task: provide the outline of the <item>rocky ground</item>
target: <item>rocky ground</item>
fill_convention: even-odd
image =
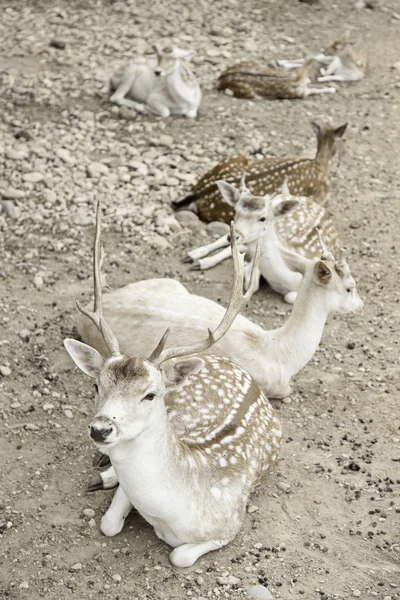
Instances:
[[[393,600],[400,598],[400,436],[398,358],[400,309],[398,280],[400,197],[397,147],[400,131],[400,7],[397,0],[384,0],[376,9],[355,8],[352,0],[309,4],[291,0],[230,0],[164,3],[61,0],[55,5],[44,0],[1,2],[0,39],[1,98],[0,137],[1,197],[16,202],[16,215],[0,214],[0,423],[0,598],[64,600],[69,597],[133,600],[246,598],[248,588],[260,583],[264,598],[342,600],[351,598]],[[99,522],[111,499],[112,491],[89,496],[84,489],[92,471],[93,448],[85,431],[93,411],[91,384],[73,367],[61,345],[64,337],[75,335],[75,298],[90,299],[94,200],[101,199],[105,210],[104,227],[108,282],[114,288],[145,277],[168,276],[180,279],[190,290],[223,302],[229,297],[230,263],[203,274],[190,272],[180,260],[187,250],[212,238],[210,232],[196,218],[184,223],[175,218],[169,202],[186,194],[195,178],[227,153],[260,149],[278,155],[310,154],[315,147],[309,119],[349,124],[345,150],[333,167],[333,188],[329,206],[349,253],[349,262],[366,306],[363,318],[330,318],[318,354],[297,378],[291,403],[274,402],[283,425],[285,441],[276,471],[253,495],[243,528],[235,541],[218,553],[210,554],[185,573],[174,569],[168,562],[168,549],[141,518],[132,514],[121,534],[110,540],[99,532]],[[371,54],[371,70],[361,83],[339,87],[336,95],[310,98],[304,101],[251,102],[232,99],[214,90],[216,75],[235,59],[251,57],[264,61],[314,52],[347,31],[366,40]],[[106,75],[132,56],[170,38],[177,45],[198,50],[194,63],[205,95],[197,121],[174,118],[164,121],[112,107],[98,92]],[[265,285],[253,300],[247,315],[267,328],[279,327],[291,309]]]

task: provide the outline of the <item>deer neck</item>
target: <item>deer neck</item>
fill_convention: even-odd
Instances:
[[[285,372],[291,378],[302,369],[313,357],[320,343],[328,314],[326,303],[326,291],[320,286],[303,280],[289,318],[285,325],[276,332],[272,346],[268,349],[274,353],[277,362],[285,366]]]
[[[132,440],[121,443],[110,449],[109,456],[120,483],[131,502],[144,517],[151,522],[151,517],[162,518],[171,511],[176,503],[176,490],[180,487],[179,482],[184,476],[184,469],[181,463],[180,456],[182,451],[180,443],[171,426],[167,417],[165,406],[161,404],[158,408],[154,419],[150,426]]]
[[[272,223],[268,225],[263,236],[260,240],[260,255],[259,268],[261,273],[275,291],[282,294],[285,294],[290,291],[295,291],[299,288],[302,278],[300,274],[289,270],[282,259],[278,246],[282,243],[275,229],[275,225]],[[250,255],[254,256],[256,249],[257,243],[253,242],[249,246]]]
[[[328,143],[323,140],[319,145],[316,156],[315,161],[320,167],[325,176],[329,175],[328,174],[331,158],[332,160],[332,149]]]
[[[176,100],[185,100],[187,97],[188,82],[185,79],[184,75],[185,73],[183,64],[179,64],[172,73],[168,76],[167,81],[168,90],[172,97]]]

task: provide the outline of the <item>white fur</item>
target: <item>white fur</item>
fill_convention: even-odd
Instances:
[[[110,101],[119,105],[135,109],[142,113],[145,109],[144,104],[151,113],[166,117],[173,115],[182,115],[192,118],[196,118],[201,100],[201,90],[198,82],[190,71],[191,78],[184,80],[181,59],[190,59],[193,53],[175,48],[173,58],[173,67],[166,72],[162,72],[157,77],[156,73],[158,63],[156,59],[147,59],[139,58],[132,62],[122,73],[118,72],[110,79],[103,90],[107,93],[114,89]],[[189,72],[187,65],[185,70]]]

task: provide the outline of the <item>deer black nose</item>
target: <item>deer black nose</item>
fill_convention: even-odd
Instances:
[[[98,442],[104,442],[108,436],[112,431],[112,427],[104,428],[98,428],[92,425],[90,428],[90,435],[92,439]]]
[[[156,68],[155,73],[156,76],[160,76],[162,73],[163,72],[159,69],[157,69]]]

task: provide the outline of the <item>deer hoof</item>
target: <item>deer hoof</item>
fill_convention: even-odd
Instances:
[[[103,454],[99,452],[97,452],[95,458],[94,456],[93,463],[92,463],[94,467],[102,468],[107,466],[111,464],[108,455]]]
[[[183,263],[192,263],[193,261],[193,259],[188,255],[186,255],[182,260]]]
[[[191,266],[191,270],[201,270],[201,268],[200,261],[196,260],[198,261],[193,261],[192,265]]]
[[[87,491],[89,492],[93,492],[104,489],[104,485],[103,480],[100,474],[98,474],[91,479],[87,487]]]

